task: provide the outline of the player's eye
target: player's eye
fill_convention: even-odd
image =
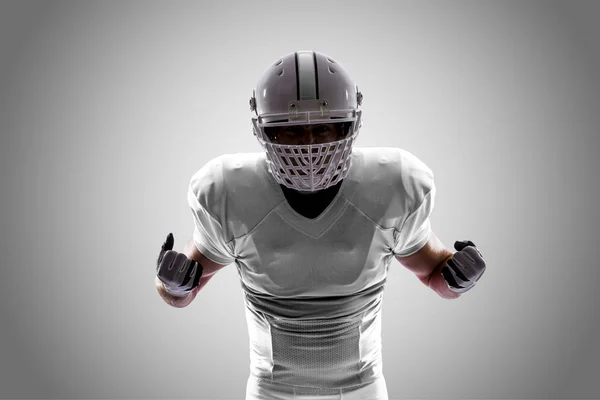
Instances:
[[[284,134],[288,136],[296,136],[301,134],[301,129],[293,127],[286,127],[284,130]]]
[[[324,125],[320,125],[316,127],[315,128],[313,131],[314,134],[321,135],[326,135],[330,133],[331,132],[328,126]]]

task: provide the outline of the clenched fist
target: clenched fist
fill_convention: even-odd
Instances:
[[[454,246],[457,251],[446,263],[447,264],[441,271],[450,290],[457,293],[463,293],[471,289],[481,277],[485,271],[486,265],[482,255],[473,242],[469,241],[456,241]]]
[[[157,276],[162,282],[167,292],[174,296],[183,297],[188,295],[198,284],[203,271],[202,265],[195,261],[188,258],[185,254],[173,251],[174,238],[171,232],[167,237],[165,242],[162,246],[157,262]]]

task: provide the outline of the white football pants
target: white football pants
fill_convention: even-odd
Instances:
[[[250,375],[247,383],[245,400],[313,400],[317,399],[322,400],[388,400],[387,388],[384,376],[380,375],[374,382],[358,389],[340,389],[339,393],[333,394],[310,394],[298,392],[298,389],[291,386],[281,385],[277,385]]]

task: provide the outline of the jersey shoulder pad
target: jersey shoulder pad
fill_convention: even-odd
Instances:
[[[200,168],[197,172],[193,174],[190,180],[190,189],[193,193],[202,207],[208,211],[211,215],[215,216],[220,214],[219,206],[222,206],[219,201],[224,195],[223,172],[222,168],[223,160],[223,156],[219,156],[210,160]]]
[[[384,147],[360,149],[363,159],[363,172],[361,177],[360,188],[352,201],[364,213],[383,227],[396,227],[408,214],[416,209],[428,193],[434,189],[434,174],[426,164],[413,154],[401,148]]]
[[[232,237],[238,237],[245,234],[255,226],[265,215],[280,203],[282,194],[275,192],[273,184],[269,182],[270,176],[265,175],[266,170],[263,166],[264,162],[264,153],[237,153],[221,155],[210,161],[196,173],[192,179],[192,183],[201,204],[206,207],[208,212],[219,221]]]

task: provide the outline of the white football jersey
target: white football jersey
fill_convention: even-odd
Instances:
[[[350,171],[330,205],[316,219],[307,219],[293,210],[286,200],[282,190],[268,171],[264,153],[222,155],[210,161],[191,178],[188,199],[194,218],[193,240],[201,253],[218,264],[235,263],[245,297],[246,315],[250,341],[250,372],[257,378],[294,388],[322,390],[364,386],[382,375],[381,335],[381,306],[388,267],[395,256],[408,256],[423,248],[430,235],[429,217],[434,205],[435,189],[433,173],[426,165],[408,151],[397,148],[353,148]]]

